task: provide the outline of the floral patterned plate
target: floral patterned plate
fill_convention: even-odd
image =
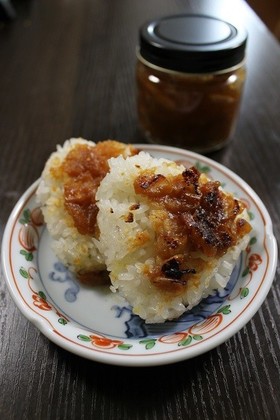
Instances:
[[[176,362],[194,357],[218,346],[238,331],[252,318],[263,302],[271,286],[276,268],[277,252],[276,241],[273,235],[271,221],[266,209],[260,199],[244,181],[225,167],[203,156],[184,150],[153,145],[137,145],[140,149],[150,152],[153,156],[182,161],[188,166],[193,165],[210,177],[220,180],[225,189],[232,192],[246,203],[253,228],[249,245],[242,255],[225,290],[202,301],[198,306],[187,312],[177,320],[159,324],[149,325],[132,313],[128,304],[117,295],[110,292],[108,287],[102,286],[93,289],[79,284],[76,280],[56,258],[51,250],[50,239],[35,197],[38,180],[27,190],[15,207],[7,223],[2,245],[2,257],[3,269],[10,292],[17,306],[26,317],[38,327],[40,331],[52,341],[63,348],[78,355],[95,361],[117,365],[136,366],[158,365]]]

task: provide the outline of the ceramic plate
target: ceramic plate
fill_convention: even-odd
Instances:
[[[6,226],[2,247],[2,257],[3,269],[10,292],[19,309],[49,339],[63,348],[78,355],[95,361],[117,365],[136,366],[158,365],[176,362],[194,357],[218,346],[238,331],[252,318],[263,302],[271,286],[276,269],[277,249],[270,218],[266,209],[261,200],[245,182],[225,167],[203,156],[176,148],[148,145],[136,145],[141,149],[149,152],[154,156],[183,161],[189,166],[194,165],[208,176],[220,180],[226,190],[232,192],[240,199],[246,203],[253,227],[249,245],[242,255],[223,293],[218,293],[202,301],[198,306],[187,312],[176,321],[149,325],[132,313],[128,304],[110,291],[108,287],[102,286],[93,289],[79,284],[76,280],[56,258],[51,250],[50,239],[35,198],[35,193],[38,181],[27,190],[15,207]]]

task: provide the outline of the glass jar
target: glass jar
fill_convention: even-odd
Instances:
[[[140,34],[140,46],[137,52],[137,66],[136,70],[138,111],[140,127],[149,142],[182,147],[203,153],[218,149],[225,145],[232,136],[239,108],[246,73],[245,66],[245,50],[247,35],[244,30],[222,20],[203,15],[177,15],[150,22],[141,27]]]

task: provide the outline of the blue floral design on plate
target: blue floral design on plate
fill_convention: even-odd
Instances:
[[[49,275],[49,279],[56,282],[63,283],[68,282],[70,286],[71,287],[68,287],[64,293],[65,300],[68,302],[75,302],[77,298],[77,296],[80,290],[80,286],[79,285],[76,281],[74,276],[69,271],[61,262],[55,262],[53,266],[54,267],[54,271],[50,272]]]

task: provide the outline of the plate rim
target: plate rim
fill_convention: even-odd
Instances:
[[[217,347],[234,335],[249,322],[261,306],[265,299],[270,289],[274,279],[277,265],[277,258],[278,252],[276,239],[273,233],[273,227],[271,218],[263,202],[253,189],[237,174],[230,169],[208,157],[191,151],[170,146],[153,145],[152,144],[133,144],[134,147],[151,153],[153,151],[161,153],[175,154],[198,160],[208,164],[222,173],[225,177],[238,184],[253,201],[256,207],[260,208],[264,226],[264,238],[266,245],[266,251],[270,258],[264,278],[268,277],[268,281],[262,283],[262,296],[249,302],[243,310],[243,315],[240,320],[240,315],[232,321],[231,326],[227,331],[223,329],[217,333],[216,337],[212,336],[207,339],[200,342],[198,346],[189,347],[187,351],[170,350],[165,352],[157,353],[137,354],[115,354],[85,347],[81,344],[67,340],[61,340],[59,332],[51,328],[50,322],[45,322],[44,318],[38,316],[38,314],[26,305],[23,299],[19,300],[8,274],[12,274],[10,264],[11,255],[10,250],[10,242],[20,211],[31,198],[33,196],[39,182],[39,178],[29,186],[29,187],[21,196],[14,207],[10,215],[6,224],[2,240],[2,250],[1,255],[3,276],[8,287],[9,292],[15,304],[24,316],[39,329],[41,333],[58,346],[79,356],[94,361],[113,365],[132,366],[153,366],[174,363],[189,359],[207,352]],[[9,261],[4,257],[7,253],[5,246],[9,243],[8,249]],[[19,289],[18,294],[22,297]],[[269,254],[269,249],[272,254]]]

